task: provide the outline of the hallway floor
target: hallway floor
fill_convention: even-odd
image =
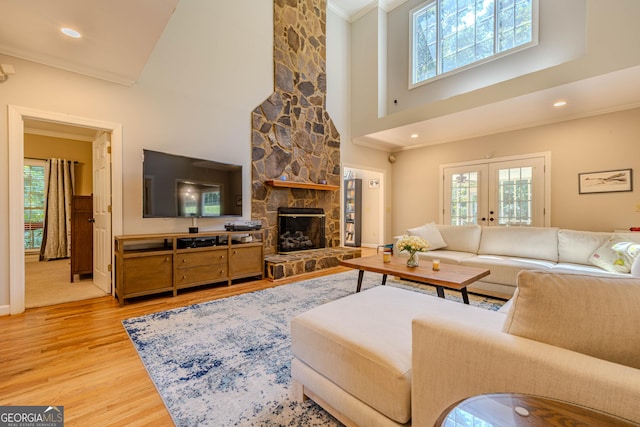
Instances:
[[[65,259],[25,263],[25,308],[31,308],[52,305],[61,303],[88,299],[105,296],[104,292],[94,285],[92,278],[84,275],[80,276],[76,275],[74,283],[70,283],[70,259]]]

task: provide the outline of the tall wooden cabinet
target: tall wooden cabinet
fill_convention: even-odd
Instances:
[[[74,283],[74,276],[77,274],[93,274],[93,200],[92,196],[73,196],[71,204],[71,245],[70,268],[70,281]]]
[[[344,183],[345,187],[344,194],[344,215],[345,221],[344,234],[344,246],[361,247],[362,209],[362,179],[355,179],[346,179]]]
[[[264,278],[264,250],[263,246],[264,230],[238,231],[216,231],[193,234],[155,234],[115,236],[115,273],[116,295],[121,306],[127,298],[172,291],[176,296],[178,290],[207,284],[224,283],[231,285],[233,280],[248,277],[257,277]]]

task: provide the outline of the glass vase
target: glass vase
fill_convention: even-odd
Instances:
[[[416,267],[419,265],[418,256],[418,252],[410,252],[409,255],[409,257],[407,261],[407,267]]]

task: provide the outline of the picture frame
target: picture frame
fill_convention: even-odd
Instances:
[[[628,192],[633,191],[633,184],[632,169],[623,169],[582,173],[578,173],[579,185],[579,194],[607,193],[616,192]]]

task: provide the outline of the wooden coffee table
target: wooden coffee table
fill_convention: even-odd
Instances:
[[[470,284],[490,274],[490,270],[486,269],[441,263],[438,271],[432,270],[432,262],[428,260],[420,260],[419,267],[406,267],[407,258],[391,256],[391,262],[385,264],[381,253],[373,256],[349,259],[340,261],[340,265],[359,270],[356,292],[360,292],[365,271],[373,272],[382,274],[382,285],[386,284],[387,275],[391,275],[414,282],[435,286],[439,297],[445,299],[444,288],[460,291],[465,304],[469,304],[468,293],[466,287]]]
[[[545,427],[554,426],[558,427],[573,426],[624,427],[638,427],[638,424],[595,410],[548,398],[522,394],[502,393],[475,396],[454,404],[444,411],[435,423],[434,427],[442,427],[452,425],[460,427],[472,427],[480,425],[486,425],[506,427]]]

